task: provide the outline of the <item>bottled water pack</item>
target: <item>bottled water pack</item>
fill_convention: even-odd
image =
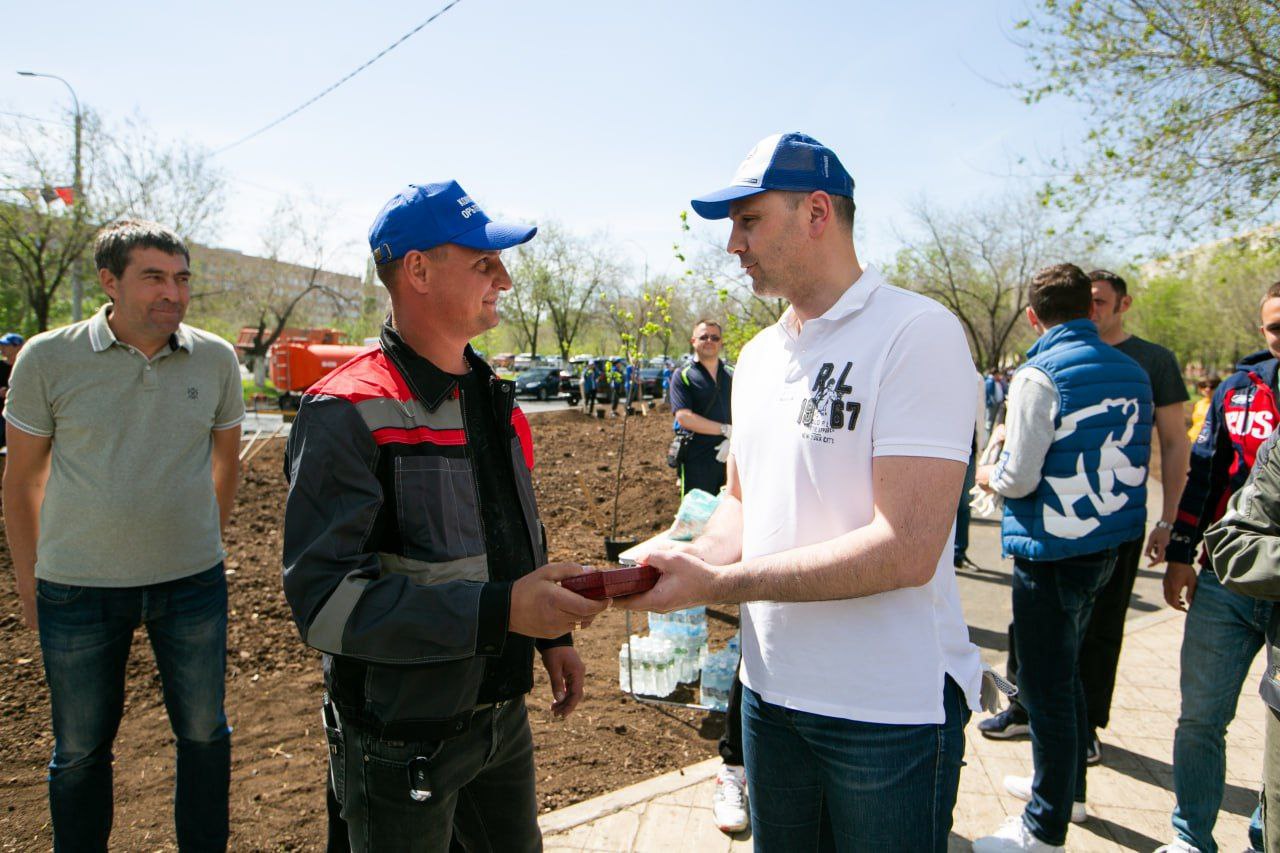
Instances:
[[[671,695],[679,683],[691,684],[701,678],[700,704],[711,709],[725,710],[739,658],[737,634],[730,640],[728,648],[714,654],[708,654],[706,610],[704,606],[666,614],[649,613],[649,636],[631,635],[630,644],[623,643],[619,652],[619,685],[623,691],[649,696],[664,697]]]

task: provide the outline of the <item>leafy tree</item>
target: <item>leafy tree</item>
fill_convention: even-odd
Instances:
[[[534,355],[538,330],[544,321],[550,324],[560,356],[567,362],[575,341],[579,340],[594,318],[598,295],[621,279],[621,270],[605,238],[577,236],[553,222],[540,225],[537,238],[517,248],[512,273],[518,325],[529,341]]]
[[[1018,23],[1037,78],[1020,87],[1029,103],[1060,95],[1085,104],[1094,117],[1087,138],[1090,154],[1084,162],[1058,162],[1070,177],[1048,188],[1066,206],[1082,212],[1096,201],[1136,201],[1175,229],[1190,230],[1273,213],[1280,195],[1280,6],[1273,0],[1102,0],[1098,2],[1039,0],[1031,17]]]
[[[692,242],[691,248],[686,249],[681,241],[673,245],[674,256],[684,267],[680,280],[680,290],[700,290],[713,298],[699,307],[705,309],[698,313],[721,322],[725,356],[731,361],[745,344],[760,331],[778,321],[789,303],[782,298],[764,298],[755,294],[749,278],[742,273],[737,258],[728,254],[719,242],[709,239],[705,233],[695,233],[689,223],[687,210],[679,213],[683,242]]]
[[[0,125],[0,185],[8,191],[0,204],[0,261],[8,274],[2,286],[14,288],[29,310],[27,329],[40,332],[50,327],[68,283],[96,281],[87,258],[97,231],[104,223],[126,216],[159,220],[190,239],[211,232],[222,207],[226,181],[205,150],[188,144],[159,141],[146,125],[136,119],[113,131],[107,129],[99,116],[91,110],[83,110],[82,176],[78,194],[69,206],[63,199],[46,200],[48,188],[73,186],[74,149],[65,126],[13,120]]]
[[[953,312],[964,327],[978,368],[983,371],[1005,365],[1025,341],[1024,317],[1027,300],[1026,285],[1038,269],[1055,263],[1083,258],[1077,241],[1050,228],[1048,211],[1032,197],[1014,197],[997,200],[963,212],[941,212],[922,199],[911,210],[915,231],[904,238],[905,245],[884,272],[889,282],[934,298]]]
[[[1171,348],[1184,366],[1211,371],[1229,370],[1242,356],[1264,347],[1259,328],[1259,303],[1268,286],[1280,280],[1280,233],[1255,233],[1215,243],[1143,266],[1128,329]]]
[[[503,298],[503,304],[508,307],[504,313],[512,320],[512,329],[518,349],[523,349],[537,357],[539,334],[547,318],[547,296],[551,283],[552,272],[537,249],[533,247],[536,239],[512,249],[512,258],[508,267],[514,286]]]
[[[333,244],[327,234],[333,211],[318,204],[285,197],[277,204],[263,237],[263,252],[260,258],[226,250],[202,250],[193,259],[195,282],[203,289],[193,294],[193,300],[199,303],[192,316],[208,326],[208,318],[229,319],[234,334],[240,324],[254,328],[254,335],[244,354],[261,383],[265,359],[271,347],[290,326],[306,325],[314,318],[309,310],[317,300],[327,300],[334,315],[359,315],[365,295],[361,280],[326,270]]]

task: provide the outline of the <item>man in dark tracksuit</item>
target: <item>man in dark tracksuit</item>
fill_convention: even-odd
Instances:
[[[671,407],[678,427],[694,433],[681,470],[682,495],[696,487],[715,496],[725,484],[727,451],[727,443],[731,430],[732,370],[721,360],[722,334],[719,324],[706,320],[696,323],[691,341],[698,360],[673,374],[670,393]]]
[[[455,182],[409,187],[390,201],[375,221],[369,237],[379,275],[391,295],[394,319],[383,329],[380,346],[343,365],[307,391],[290,434],[285,464],[290,483],[284,533],[284,590],[305,642],[325,653],[325,727],[330,746],[330,849],[413,850],[540,851],[532,741],[523,697],[531,688],[535,644],[550,675],[556,715],[567,716],[581,699],[585,670],[568,633],[604,608],[555,583],[583,571],[574,565],[545,565],[545,540],[532,489],[533,450],[527,420],[514,402],[513,384],[498,379],[467,341],[498,323],[496,302],[512,286],[498,253],[533,237],[535,228],[492,223]]]

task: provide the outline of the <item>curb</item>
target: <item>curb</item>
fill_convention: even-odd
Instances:
[[[721,758],[715,757],[599,796],[543,815],[539,817],[539,826],[544,835],[558,834],[663,795],[671,793],[715,777],[723,763]]]

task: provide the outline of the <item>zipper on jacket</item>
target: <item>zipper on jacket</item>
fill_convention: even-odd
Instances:
[[[458,387],[459,408],[464,431],[465,449],[469,465],[469,472],[475,497],[477,518],[486,555],[488,554],[489,546],[481,506],[482,499],[475,470],[476,464],[468,424],[464,392],[459,382]],[[490,581],[494,580],[492,567],[487,566]]]

